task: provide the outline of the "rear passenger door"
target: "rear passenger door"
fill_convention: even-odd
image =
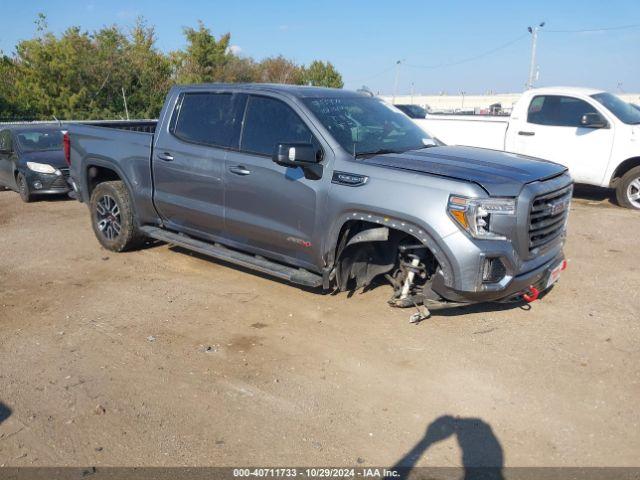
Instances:
[[[196,91],[182,93],[176,103],[167,131],[157,132],[152,162],[154,185],[154,203],[165,224],[170,228],[199,236],[218,235],[224,230],[224,172],[227,149],[238,141],[240,120],[236,115],[242,114],[243,108],[239,104],[244,98],[230,92]]]
[[[326,176],[318,180],[306,179],[300,168],[288,168],[275,164],[271,159],[277,143],[292,142],[313,143],[320,152],[320,144],[305,121],[287,103],[273,97],[250,95],[247,101],[239,150],[228,152],[225,173],[225,198],[226,234],[234,241],[251,251],[286,262],[312,269],[320,263],[318,256],[321,247],[312,243],[316,233],[317,214],[324,200]]]

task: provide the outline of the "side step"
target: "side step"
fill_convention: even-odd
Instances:
[[[309,287],[320,287],[322,283],[322,277],[303,269],[299,269],[271,261],[264,258],[244,253],[227,248],[219,244],[213,244],[193,238],[187,235],[173,232],[156,227],[144,226],[139,229],[146,235],[155,239],[189,249],[211,257],[248,268],[254,270],[297,284]]]

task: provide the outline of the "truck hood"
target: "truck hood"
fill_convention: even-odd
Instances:
[[[505,196],[514,197],[518,195],[525,184],[548,179],[559,175],[567,170],[564,166],[551,162],[521,155],[480,148],[457,146],[441,146],[426,149],[409,151],[399,154],[384,154],[362,159],[367,164],[447,177],[477,183],[492,196]]]
[[[44,151],[22,152],[19,157],[19,162],[24,165],[28,162],[34,162],[48,164],[56,168],[66,168],[67,166],[65,159],[64,152],[61,150],[48,150]]]

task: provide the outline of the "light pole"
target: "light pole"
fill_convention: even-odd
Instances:
[[[529,74],[527,85],[529,89],[533,88],[535,80],[536,72],[536,54],[537,40],[538,32],[540,28],[544,27],[545,22],[541,22],[538,26],[532,27],[528,27],[528,31],[532,36],[532,47]]]
[[[396,99],[398,85],[399,77],[400,67],[402,60],[397,60],[396,63],[396,72],[394,86],[394,90],[392,103],[396,104],[395,103],[395,99]]]

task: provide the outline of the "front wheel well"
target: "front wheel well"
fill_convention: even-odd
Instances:
[[[640,157],[633,157],[624,161],[617,167],[612,176],[610,182],[610,187],[615,188],[617,183],[624,175],[627,172],[631,169],[640,166]]]
[[[116,171],[107,167],[100,166],[96,165],[89,165],[86,170],[86,175],[88,191],[89,198],[93,191],[98,184],[109,181],[120,181],[121,178]]]
[[[412,287],[412,292],[422,295],[424,286],[440,268],[439,262],[430,248],[416,236],[406,231],[382,224],[361,220],[349,220],[341,227],[334,253],[335,267],[333,273],[337,288],[342,291],[369,287],[376,277],[384,276],[392,285],[396,291],[395,298],[399,296],[408,271],[414,271],[415,283]]]

